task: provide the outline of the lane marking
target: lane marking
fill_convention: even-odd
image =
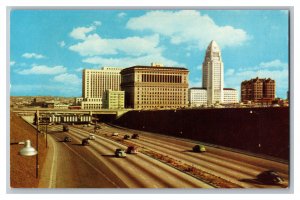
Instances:
[[[116,183],[111,180],[101,171],[91,163],[82,156],[79,154],[74,150],[67,145],[68,144],[63,143],[64,145],[76,155],[84,161],[91,167],[99,173],[108,181],[116,187],[119,188],[119,187]],[[53,136],[55,137],[58,139],[60,139],[56,137],[57,136]]]

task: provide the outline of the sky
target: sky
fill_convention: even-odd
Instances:
[[[289,85],[289,14],[287,10],[13,10],[10,14],[10,92],[11,96],[55,96],[78,97],[82,95],[82,69],[99,69],[104,66],[121,67],[128,67],[136,65],[145,65],[149,66],[152,62],[174,67],[184,67],[189,69],[189,87],[202,87],[202,64],[204,60],[205,51],[211,40],[215,40],[221,49],[224,66],[224,86],[230,88],[234,88],[240,91],[240,85],[242,81],[254,78],[270,78],[276,80],[276,97],[286,98]]]

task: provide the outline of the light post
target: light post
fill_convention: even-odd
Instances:
[[[31,146],[31,141],[29,140],[27,140],[23,142],[11,143],[12,144],[17,144],[24,145],[24,147],[19,151],[19,155],[24,156],[33,156],[38,154],[37,150],[35,149]]]
[[[255,111],[251,110],[250,111],[249,113],[251,114],[255,114],[256,115],[257,123],[258,131],[257,129],[258,133],[258,142],[257,147],[258,145],[259,154],[261,151],[261,140],[260,136],[261,138],[260,131],[261,131],[260,128],[261,128],[260,125],[259,113]]]

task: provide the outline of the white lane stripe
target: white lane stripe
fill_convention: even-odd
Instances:
[[[57,165],[57,155],[56,144],[54,144],[53,140],[52,143],[53,141],[52,145],[53,143],[52,147],[53,145],[53,158],[51,166],[50,177],[49,184],[49,188],[55,188],[56,186],[56,181]],[[50,138],[52,139],[53,138],[49,137]]]
[[[67,147],[75,154],[84,161],[95,170],[102,175],[105,179],[118,188],[120,187],[116,184],[116,183],[111,180],[102,172],[96,167],[91,163],[79,154],[67,145],[68,144],[62,143]],[[60,138],[55,137],[58,139]]]

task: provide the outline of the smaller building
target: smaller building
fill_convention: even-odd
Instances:
[[[189,106],[191,107],[195,107],[206,106],[207,104],[207,90],[205,88],[197,87],[192,87],[194,88],[190,88],[188,94],[189,102]]]
[[[101,109],[102,107],[102,98],[85,98],[81,103],[81,108],[84,109]]]
[[[232,88],[223,88],[224,97],[223,102],[223,104],[234,104],[238,103],[238,91]]]
[[[125,91],[119,91],[107,90],[104,92],[103,101],[103,108],[110,109],[123,109],[125,106]]]
[[[254,103],[267,105],[271,105],[272,103],[275,99],[276,90],[275,86],[275,81],[269,78],[268,79],[264,78],[260,78],[256,77],[256,78],[250,80],[246,80],[241,83],[241,101],[244,103],[252,102]]]

